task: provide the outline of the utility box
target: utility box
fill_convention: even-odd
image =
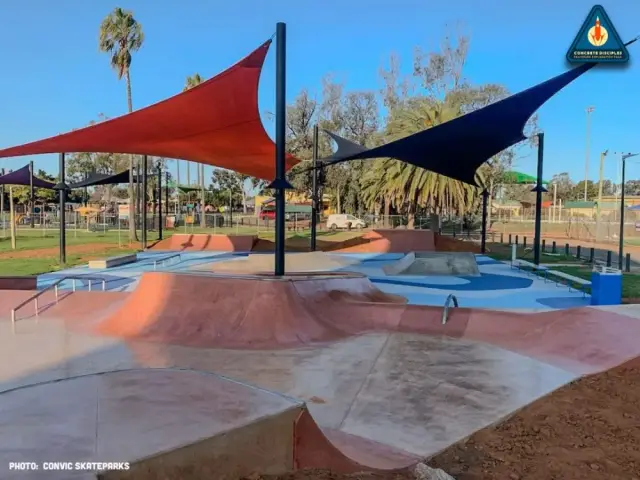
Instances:
[[[621,270],[603,266],[597,265],[593,269],[591,278],[592,284],[591,305],[617,305],[621,304],[622,296],[622,274]]]

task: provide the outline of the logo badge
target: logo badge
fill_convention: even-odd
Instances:
[[[604,9],[601,5],[596,5],[591,10],[566,55],[567,60],[572,63],[626,63],[629,59],[629,55],[615,28]]]

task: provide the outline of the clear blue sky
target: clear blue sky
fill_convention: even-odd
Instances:
[[[245,0],[225,1],[199,0],[169,1],[129,0],[116,3],[105,0],[65,0],[61,3],[48,0],[3,0],[0,15],[0,146],[9,146],[60,133],[85,125],[100,113],[113,117],[126,112],[125,82],[118,82],[106,55],[97,52],[98,29],[101,19],[116,6],[131,9],[144,28],[146,39],[143,49],[135,55],[132,70],[134,108],[141,108],[181,91],[186,75],[198,72],[206,78],[226,69],[273,34],[277,20],[288,23],[288,96],[291,100],[303,87],[319,92],[321,78],[330,71],[345,81],[348,89],[380,89],[378,71],[391,52],[397,52],[409,72],[413,48],[419,44],[426,50],[437,46],[447,24],[462,23],[472,38],[466,76],[475,83],[503,83],[514,93],[566,70],[565,53],[593,4],[582,0],[540,0],[534,3],[510,0],[431,2],[424,0],[328,0],[311,2],[296,0]],[[631,66],[620,70],[594,69],[564,90],[540,110],[540,125],[546,133],[545,177],[567,170],[576,181],[584,178],[586,122],[585,107],[593,104],[590,179],[597,176],[599,151],[640,151],[640,43],[630,47]],[[624,42],[640,33],[640,3],[629,0],[606,0],[602,3]],[[263,73],[260,90],[260,111],[273,110],[274,90],[274,48]],[[57,170],[57,159],[51,155],[34,157],[37,167],[53,172]],[[534,154],[519,160],[516,169],[535,174]],[[610,155],[604,175],[617,181],[617,159]],[[17,168],[25,164],[30,158],[0,160],[4,168]],[[628,178],[640,178],[640,163],[628,166]]]

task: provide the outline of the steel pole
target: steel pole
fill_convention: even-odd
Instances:
[[[624,235],[625,213],[625,184],[626,162],[626,156],[622,155],[621,159],[622,159],[621,191],[620,214],[619,246],[618,259],[618,265],[621,270],[622,268],[624,252]]]
[[[34,229],[34,216],[35,208],[34,202],[35,198],[34,193],[34,186],[33,182],[34,174],[34,168],[33,161],[30,161],[29,165],[30,181],[30,202],[29,200],[30,208],[30,227]]]
[[[588,175],[590,156],[590,136],[591,118],[591,114],[594,110],[594,107],[591,106],[586,109],[587,116],[586,135],[586,147],[585,170],[584,200],[586,202],[588,199]]]
[[[159,161],[158,166],[158,173],[157,171],[158,179],[157,201],[158,205],[158,239],[161,240],[163,239],[162,211],[162,165]]]
[[[488,209],[488,203],[489,193],[487,189],[483,189],[482,194],[482,214],[481,237],[481,252],[482,254],[486,253],[486,243],[487,231]]]
[[[165,218],[168,217],[169,207],[169,171],[165,172]]]
[[[142,161],[142,188],[140,200],[140,208],[142,223],[141,221],[142,235],[142,243],[143,249],[147,249],[147,194],[148,184],[147,179],[148,157],[147,155],[144,155]]]
[[[2,222],[2,226],[3,232],[3,234],[5,229],[4,214],[4,205],[5,187],[3,183],[1,186],[0,184],[0,221]],[[3,168],[1,170],[0,168],[0,173],[3,177],[5,174],[5,169]]]
[[[274,272],[277,277],[285,274],[285,192],[286,151],[285,149],[286,117],[286,23],[277,22],[276,37],[277,44],[276,55],[276,125],[276,133],[275,184],[276,188],[275,199],[276,226],[275,245],[275,264]]]
[[[540,260],[541,232],[542,199],[542,194],[545,190],[543,186],[543,170],[544,148],[544,133],[538,133],[538,153],[537,176],[536,194],[535,217],[534,249],[534,263],[539,266]]]
[[[59,190],[60,225],[59,230],[60,237],[59,244],[59,259],[60,265],[64,265],[66,262],[66,233],[65,226],[66,218],[65,212],[66,206],[65,202],[66,198],[65,177],[65,153],[59,153],[59,172],[60,180],[59,184],[61,188]]]
[[[319,130],[317,124],[313,128],[313,139],[312,162],[312,209],[311,226],[310,249],[312,251],[316,251],[317,243],[317,227],[318,205],[319,201],[318,194],[318,173],[317,169],[318,159],[318,140]]]

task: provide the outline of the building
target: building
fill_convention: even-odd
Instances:
[[[287,205],[290,211],[292,206],[311,207],[312,202],[310,198],[303,193],[293,190],[285,191],[285,197]],[[259,215],[263,207],[264,206],[274,202],[274,198],[270,196],[264,196],[258,195],[254,197],[254,211],[256,215]],[[332,196],[324,193],[322,201],[323,206],[321,214],[325,216],[333,213],[333,209],[331,207]]]

